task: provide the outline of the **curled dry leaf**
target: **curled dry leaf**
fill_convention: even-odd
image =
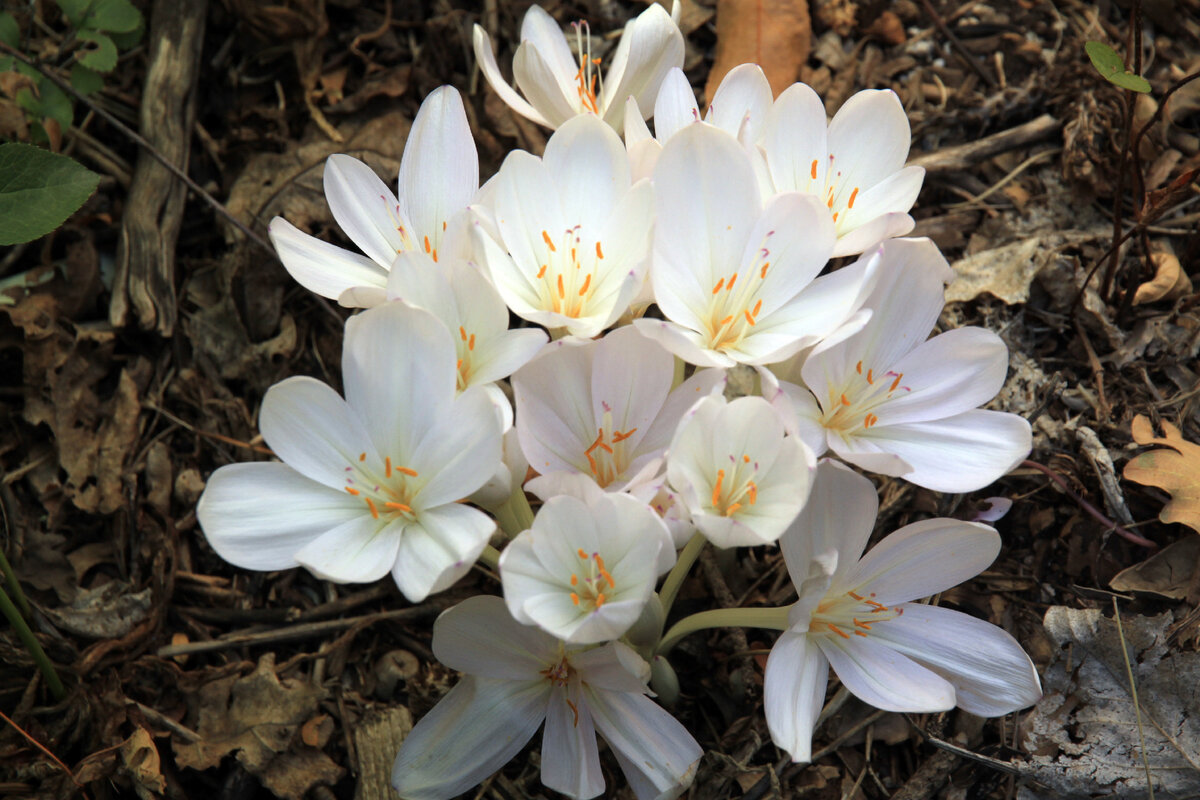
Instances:
[[[754,62],[761,66],[776,96],[797,80],[811,50],[812,29],[807,0],[719,0],[717,7],[717,43],[714,61],[705,89],[705,97],[711,99],[726,74],[734,67],[747,62]]]
[[[1148,592],[1175,599],[1184,599],[1197,581],[1196,571],[1200,566],[1200,538],[1188,536],[1173,543],[1144,561],[1123,570],[1111,579],[1110,585],[1113,589],[1123,592]]]
[[[1167,422],[1162,422],[1164,437],[1155,437],[1152,425],[1147,417],[1138,414],[1132,421],[1131,428],[1133,439],[1140,445],[1158,444],[1172,449],[1152,450],[1137,456],[1127,463],[1123,472],[1125,479],[1167,490],[1173,498],[1164,505],[1158,518],[1165,523],[1180,522],[1200,533],[1200,446],[1184,439],[1179,429]]]
[[[1192,292],[1192,283],[1190,277],[1182,268],[1179,259],[1171,252],[1155,252],[1150,254],[1151,262],[1155,265],[1156,273],[1153,279],[1137,287],[1133,301],[1134,306],[1162,300],[1171,300]]]

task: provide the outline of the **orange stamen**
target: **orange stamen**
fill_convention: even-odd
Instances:
[[[547,231],[543,230],[542,235],[544,241],[549,247],[552,252],[556,252],[556,248],[549,235]]]
[[[735,503],[725,510],[724,515],[728,517],[731,516],[738,510],[742,507],[742,503]]]
[[[572,574],[570,580],[571,586],[578,586],[578,577],[576,574]]]
[[[583,559],[587,559],[588,557],[586,553],[581,549],[583,548],[578,548],[577,551],[579,558]]]
[[[850,639],[849,635],[847,634],[835,625],[831,623],[827,623],[829,629],[835,633],[843,638]]]
[[[816,180],[817,176],[818,160],[814,159],[811,164],[810,175],[812,180]]]
[[[756,317],[758,316],[761,310],[762,305],[762,301],[760,298],[756,303],[752,312],[752,315]]]
[[[361,462],[365,461],[366,457],[366,453],[365,452],[361,453],[360,452],[359,461]]]
[[[570,596],[574,604],[578,606],[580,603],[580,599],[577,593],[571,593]]]
[[[461,339],[466,342],[468,337],[464,327],[460,326],[459,330]]]
[[[637,426],[624,433],[618,432],[614,433],[613,438],[613,442],[616,443],[623,441],[633,435],[638,430]]]
[[[543,264],[540,269],[536,276],[540,280],[545,274],[549,265]]]
[[[712,505],[716,506],[719,502],[723,480],[725,476],[725,471],[722,469],[717,472],[717,479],[712,492]]]
[[[845,406],[849,406],[850,402],[847,398],[845,394],[842,394],[840,398],[841,403]]]
[[[431,246],[430,241],[427,235],[424,238],[424,248],[426,253],[431,253]]]
[[[858,361],[856,367],[856,371],[858,374],[862,374],[862,360]]]
[[[715,295],[720,291],[724,284],[724,277],[722,277],[714,287],[711,293]]]
[[[847,206],[848,209],[852,209],[859,190],[856,186],[853,190],[850,196]]]
[[[590,285],[591,278],[591,274],[589,273],[585,276],[585,280],[578,293],[581,297],[586,294]]]
[[[345,490],[350,494],[357,497],[360,493],[360,491],[351,487],[345,487]]]
[[[606,596],[602,593],[598,593],[595,599],[595,606],[598,610],[606,601]]]
[[[597,259],[603,259],[604,257],[602,250],[601,244],[598,240],[595,245],[596,249]]]
[[[557,285],[558,295],[561,300],[565,295],[565,291],[564,286],[563,277],[560,273],[557,280]]]
[[[897,375],[889,389],[889,392],[895,391],[898,387],[902,378],[902,373]]]
[[[385,457],[385,476],[390,478],[392,473],[392,465],[391,461],[390,457]]]
[[[475,334],[471,334],[468,343],[468,350],[473,352],[475,341]]]
[[[385,502],[384,504],[386,508],[407,513],[412,513],[412,508],[406,504],[394,502]]]
[[[397,471],[407,476],[412,477],[416,477],[420,474],[417,471],[410,468],[404,467],[397,467]]]
[[[725,287],[727,291],[731,291],[738,277],[738,273],[735,272],[730,278],[727,285]]]
[[[371,514],[373,518],[378,519],[379,517],[379,513],[375,504],[372,499],[368,497],[364,497],[364,499],[369,508]]]

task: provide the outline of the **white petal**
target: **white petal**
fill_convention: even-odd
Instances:
[[[541,6],[531,5],[524,16],[520,33],[520,40],[533,46],[553,73],[556,83],[563,92],[573,97],[576,86],[574,77],[578,69],[578,65],[563,32],[556,21]]]
[[[903,475],[910,482],[937,491],[962,493],[983,488],[1007,473],[1028,456],[1031,449],[1031,429],[1028,422],[1015,414],[986,410],[973,410],[944,419],[887,426],[874,426],[867,432],[869,436],[857,436],[848,443],[836,438],[831,440],[831,447],[844,459],[885,474]],[[899,460],[899,472],[883,471],[867,464],[872,453],[884,453]]]
[[[735,136],[744,136],[749,143],[757,142],[773,102],[773,94],[762,68],[756,64],[741,64],[729,71],[715,91],[706,117],[707,121]]]
[[[533,106],[554,127],[560,126],[581,112],[580,101],[575,88],[562,86],[560,74],[547,61],[535,46],[526,41],[519,45],[513,57],[514,82]]]
[[[536,123],[548,127],[553,127],[544,116],[515,91],[502,77],[494,54],[489,36],[481,26],[476,24],[473,29],[473,47],[477,62],[487,81],[505,103],[518,113]]]
[[[517,422],[515,427],[524,454],[533,468],[540,473],[563,471],[589,473],[589,465],[583,453],[595,438],[595,421],[592,414],[591,382],[590,378],[595,346],[559,340],[548,345],[541,353],[512,376]]]
[[[386,575],[395,561],[404,523],[399,521],[385,524],[366,513],[325,533],[308,543],[295,554],[295,560],[321,578],[340,583],[366,583],[374,581]]]
[[[326,197],[332,214],[344,233],[369,257],[384,268],[390,265],[396,254],[406,248],[401,228],[411,228],[410,221],[402,216],[394,194],[370,167],[357,159],[347,155],[335,154],[327,159],[323,176]]]
[[[515,756],[532,736],[545,717],[549,698],[549,682],[542,678],[527,683],[469,677],[464,678],[415,726],[402,743],[392,771],[392,785],[405,800],[445,800],[458,795],[481,782]]]
[[[885,240],[906,235],[912,231],[916,224],[908,213],[888,213],[875,217],[852,229],[847,230],[841,226],[845,232],[840,235],[832,254],[835,258],[860,254],[870,250]]]
[[[503,426],[492,398],[483,387],[472,387],[438,410],[438,415],[430,426],[420,433],[422,437],[414,449],[409,452],[406,466],[417,471],[425,482],[414,499],[421,509],[453,503],[480,488],[501,465]]]
[[[819,463],[807,503],[779,541],[789,573],[797,587],[809,576],[810,560],[828,551],[837,552],[838,572],[843,574],[855,564],[863,552],[874,528],[878,506],[878,499],[873,485],[869,480],[838,462],[825,459]]]
[[[576,683],[565,687],[556,687],[552,690],[543,735],[541,761],[541,780],[545,786],[572,798],[586,799],[600,795],[605,787],[599,761],[599,753],[589,707]]]
[[[774,743],[789,753],[794,762],[811,762],[814,726],[822,708],[827,686],[829,664],[818,647],[809,643],[803,634],[784,632],[772,648],[766,664],[764,679],[764,707],[768,728]]]
[[[795,83],[780,94],[770,112],[763,132],[763,147],[775,191],[801,191],[819,194],[824,185],[828,165],[827,122],[823,102],[812,88],[802,83]]]
[[[664,794],[675,796],[691,784],[702,750],[685,728],[667,712],[644,695],[585,687],[595,727],[617,755],[627,778],[638,791],[639,800],[646,800]]]
[[[304,376],[296,376],[284,380],[268,389],[261,408],[259,426],[265,440],[279,458],[306,477],[340,491],[345,484],[345,466],[358,462],[360,454],[364,452],[374,455],[375,449],[364,422],[333,389],[315,379]]]
[[[451,265],[447,264],[444,270],[423,251],[413,250],[398,254],[392,264],[388,280],[387,299],[401,301],[428,311],[453,332],[461,322],[455,296],[449,278]]]
[[[611,411],[614,431],[633,432],[624,440],[627,450],[636,450],[663,406],[672,387],[673,359],[668,352],[630,326],[623,326],[606,335],[596,348],[591,378],[592,410],[594,419],[603,421],[607,409]]]
[[[949,710],[955,706],[955,689],[949,682],[872,637],[852,637],[846,640],[828,635],[814,639],[845,687],[858,698],[879,709],[898,712],[932,712]]]
[[[518,623],[509,613],[501,598],[488,595],[476,595],[443,612],[434,623],[432,649],[438,660],[450,668],[472,675],[513,680],[537,679],[548,662],[557,654],[558,642],[537,628]]]
[[[848,573],[841,575],[835,583],[835,590],[845,588],[859,590],[860,594],[874,593],[875,601],[884,605],[892,605],[930,596],[955,586],[977,575],[989,566],[999,553],[1001,541],[998,533],[989,526],[946,518],[938,518],[912,523],[887,536],[868,552]]]
[[[210,476],[196,507],[197,518],[211,547],[226,561],[245,569],[278,570],[296,566],[295,553],[315,538],[350,519],[366,515],[364,505],[349,495],[314,482],[282,463],[241,463],[223,466]]]
[[[910,147],[911,135],[907,116],[896,94],[889,90],[865,90],[857,93],[844,103],[830,122],[828,140],[833,163],[832,168],[842,173],[838,182],[838,194],[849,193],[851,187],[869,188],[903,168]]]
[[[777,196],[767,203],[748,237],[739,262],[748,269],[758,261],[761,250],[766,252],[760,257],[770,265],[756,294],[764,301],[760,314],[764,320],[810,285],[826,264],[836,239],[832,223],[818,200],[814,196],[797,193],[786,193]]]
[[[702,369],[696,371],[692,376],[670,391],[651,427],[639,442],[639,450],[645,453],[660,453],[666,450],[685,412],[703,397],[722,393],[727,380],[727,374],[724,370],[714,369]]]
[[[506,331],[480,343],[474,355],[474,365],[470,378],[469,385],[478,385],[495,382],[506,378],[526,364],[540,352],[550,338],[544,330],[533,328],[522,328]]]
[[[416,246],[423,246],[423,237],[430,237],[432,250],[440,246],[443,232],[452,216],[469,205],[479,186],[478,156],[460,95],[453,87],[443,86],[430,93],[422,103],[415,118],[404,149],[399,172],[400,205],[415,230]]]
[[[653,107],[656,138],[661,143],[665,143],[679,130],[700,120],[698,108],[693,91],[689,82],[681,69],[673,69],[668,72],[663,81]]]
[[[1041,696],[1040,682],[1034,665],[1016,640],[1001,628],[962,613],[938,607],[918,604],[903,604],[904,614],[872,628],[871,635],[940,675],[954,685],[958,707],[976,715],[988,717],[1000,716],[1033,705]]]
[[[401,591],[413,603],[420,602],[431,593],[446,588],[447,576],[460,577],[469,570],[496,529],[494,521],[481,511],[459,504],[451,504],[422,512],[417,522],[406,525],[391,571],[393,578]]]
[[[887,425],[940,419],[973,409],[993,398],[1003,386],[1008,366],[1008,350],[1003,341],[993,332],[981,328],[967,327],[950,330],[926,341],[891,366],[892,370],[903,375],[903,384],[912,388],[909,392],[899,391],[875,410],[880,424]]]
[[[326,298],[337,299],[347,290],[361,286],[383,288],[387,281],[387,270],[371,260],[303,233],[281,217],[274,217],[268,228],[269,236],[281,261],[291,276],[306,289]]]
[[[665,9],[657,4],[652,4],[628,24],[613,55],[603,88],[598,99],[605,122],[618,129],[622,124],[626,97],[634,97],[640,107],[650,108],[658,93],[668,71],[682,67],[684,62],[684,43],[682,33]]]
[[[648,106],[646,114],[644,115],[636,99],[631,96],[626,101],[626,111],[623,122],[623,138],[627,150],[632,150],[635,146],[653,139],[645,119],[654,110]]]
[[[614,641],[595,648],[571,653],[571,666],[578,671],[581,681],[594,688],[645,695],[650,674],[650,667],[632,648],[622,642]]]
[[[870,221],[884,215],[906,215],[916,200],[923,182],[925,172],[922,167],[905,167],[859,193],[854,207],[846,210],[839,220],[839,229],[844,230],[858,228]]]
[[[644,318],[635,320],[633,324],[642,335],[657,342],[674,355],[686,362],[702,368],[727,368],[735,366],[737,362],[726,354],[708,348],[708,339],[692,329],[671,321]]]
[[[825,428],[820,423],[822,412],[811,392],[805,387],[777,379],[770,369],[758,367],[763,394],[781,415],[788,435],[799,437],[819,458],[827,449],[827,440]]]
[[[585,228],[582,232],[585,237],[596,235],[631,185],[627,153],[616,132],[592,115],[581,115],[561,125],[547,143],[543,159],[544,168],[553,177],[563,217],[568,227],[583,223]],[[557,240],[565,231],[550,229],[551,237]],[[582,243],[586,254],[588,243]]]
[[[347,321],[343,349],[343,378],[347,402],[367,424],[381,456],[391,457],[394,461],[412,454],[421,436],[435,425],[435,420],[444,415],[455,394],[455,349],[449,331],[429,312],[399,303],[388,303],[352,317]]]

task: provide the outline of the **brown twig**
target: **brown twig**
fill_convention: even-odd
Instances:
[[[1060,489],[1070,497],[1084,510],[1108,529],[1113,531],[1132,543],[1151,549],[1158,550],[1157,544],[1131,531],[1108,518],[1103,512],[1074,492],[1069,486],[1064,478],[1046,466],[1030,460],[1024,460],[1020,465],[1038,470],[1049,477]]]
[[[937,12],[929,0],[922,0],[922,4],[935,25],[956,49],[969,66],[984,82],[989,89],[997,89],[997,80],[989,75],[975,59],[973,54],[966,48]]]
[[[246,236],[274,256],[276,251],[266,240],[235,217],[218,201],[196,183],[182,170],[163,155],[138,133],[130,128],[113,115],[97,105],[88,98],[78,92],[66,81],[14,48],[0,41],[0,51],[9,54],[24,64],[37,71],[62,90],[86,105],[110,124],[141,147],[162,164],[215,211]]]
[[[28,741],[35,747],[44,754],[56,765],[67,774],[76,787],[83,791],[84,787],[75,777],[71,770],[52,752],[23,729],[14,721],[2,712],[0,712],[0,719],[2,719],[10,725]]]

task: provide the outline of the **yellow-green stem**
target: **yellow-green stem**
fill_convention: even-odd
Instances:
[[[513,488],[509,497],[495,512],[497,522],[506,536],[511,539],[521,532],[528,529],[532,526],[534,515],[522,487],[518,485]]]
[[[31,609],[12,568],[2,550],[0,550],[0,571],[3,571],[9,590],[12,599],[14,599],[22,614],[26,616],[31,615]],[[3,513],[3,508],[0,506],[0,513]]]
[[[668,615],[681,585],[706,543],[706,539],[701,533],[697,532],[691,538],[680,553],[675,564],[667,575],[659,592],[659,596],[663,608],[664,616]]]
[[[498,564],[500,553],[498,550],[490,545],[486,545],[479,557],[478,561],[492,569],[498,571]]]
[[[781,630],[788,630],[788,607],[779,608],[737,608],[717,609],[701,612],[684,618],[669,629],[659,644],[657,654],[666,656],[679,641],[690,634],[704,629],[728,627],[748,627]]]

